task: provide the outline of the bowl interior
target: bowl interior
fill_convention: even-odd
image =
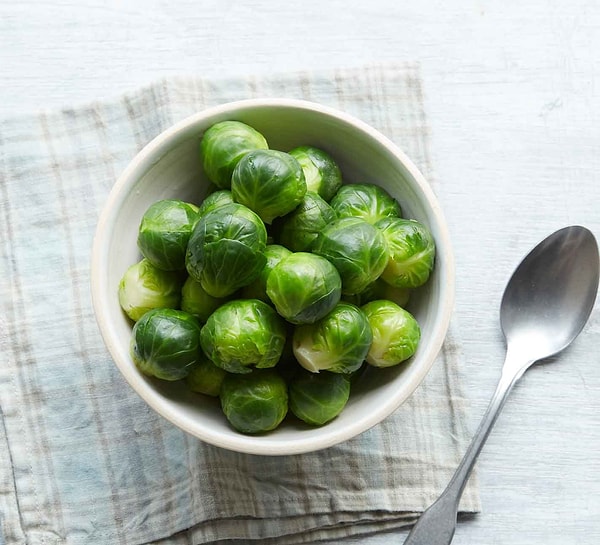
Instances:
[[[99,222],[94,243],[92,270],[92,294],[99,326],[107,347],[125,378],[151,407],[178,426],[205,441],[232,450],[260,454],[292,454],[324,448],[345,440],[373,426],[394,411],[416,388],[425,376],[440,348],[448,326],[454,294],[454,265],[444,219],[433,193],[416,168],[391,142],[369,126],[344,114],[315,104],[291,100],[251,101],[225,105],[188,118],[156,138],[135,158],[114,186]],[[419,290],[409,306],[422,328],[422,340],[416,354],[403,366],[369,372],[355,385],[348,406],[335,420],[320,428],[311,428],[291,420],[273,432],[262,436],[245,436],[231,429],[221,412],[217,401],[189,392],[183,383],[168,383],[147,378],[138,372],[129,355],[131,323],[120,309],[117,294],[119,281],[127,267],[141,258],[136,243],[138,225],[145,210],[158,199],[176,198],[199,203],[209,188],[199,158],[199,141],[204,131],[214,123],[226,119],[235,119],[249,124],[264,134],[271,148],[286,151],[296,146],[310,144],[326,150],[338,162],[346,182],[372,182],[380,185],[400,202],[404,215],[421,221],[430,228],[437,245],[436,267],[427,285]]]

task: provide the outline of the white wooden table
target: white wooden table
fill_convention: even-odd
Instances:
[[[487,0],[424,0],[412,3],[384,0],[361,2],[310,0],[299,2],[209,0],[108,0],[0,1],[0,116],[112,97],[167,75],[198,74],[209,77],[411,60],[421,62],[433,147],[433,160],[455,245],[458,274],[455,320],[462,331],[474,428],[495,386],[504,352],[497,313],[503,286],[520,257],[539,240],[557,228],[573,223],[584,224],[600,235],[600,6],[592,0],[541,0],[494,2]],[[556,361],[532,369],[515,389],[478,463],[483,513],[459,524],[455,544],[600,544],[600,313],[598,307],[582,337]],[[402,543],[406,533],[399,532],[354,541],[371,545]]]

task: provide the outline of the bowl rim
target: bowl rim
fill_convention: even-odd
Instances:
[[[291,98],[254,98],[233,101],[204,109],[177,122],[156,136],[140,150],[118,177],[110,192],[99,216],[93,239],[90,282],[93,310],[103,340],[116,366],[134,391],[156,412],[181,429],[209,444],[237,452],[262,455],[289,455],[316,451],[333,446],[365,432],[389,416],[413,394],[429,372],[441,349],[449,327],[455,299],[455,265],[453,251],[446,220],[437,198],[424,176],[408,156],[390,139],[369,124],[346,112],[308,100]],[[419,367],[411,369],[408,385],[397,395],[383,403],[374,411],[350,425],[334,432],[312,435],[288,442],[274,441],[268,436],[224,435],[207,427],[200,430],[165,402],[149,382],[140,379],[139,373],[123,361],[130,358],[128,350],[118,342],[118,336],[110,320],[110,299],[105,296],[109,289],[107,271],[110,244],[121,205],[127,197],[127,190],[154,161],[155,155],[182,131],[205,120],[238,113],[242,110],[251,110],[258,107],[279,107],[311,111],[335,118],[365,133],[400,161],[420,190],[437,221],[436,245],[444,248],[445,261],[444,274],[445,294],[434,322],[433,335],[428,338],[427,352],[422,357],[424,361]]]

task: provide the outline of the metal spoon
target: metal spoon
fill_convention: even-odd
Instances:
[[[554,355],[568,346],[582,330],[591,312],[597,295],[599,276],[599,255],[596,240],[588,229],[578,226],[570,226],[557,231],[538,244],[524,259],[512,275],[503,295],[500,311],[500,321],[507,345],[506,357],[498,385],[480,424],[462,461],[444,492],[422,515],[405,540],[404,545],[449,545],[455,532],[459,501],[474,464],[513,386],[526,370],[536,361]]]

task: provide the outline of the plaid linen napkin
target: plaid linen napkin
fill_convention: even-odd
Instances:
[[[466,426],[467,406],[461,387],[460,346],[452,330],[436,363],[420,388],[393,416],[353,440],[317,453],[284,457],[262,457],[229,452],[200,442],[156,415],[125,383],[104,347],[94,319],[89,290],[91,244],[97,218],[115,179],[139,150],[164,129],[187,116],[212,105],[238,99],[271,96],[304,98],[347,111],[375,126],[405,150],[429,179],[432,175],[428,147],[428,132],[418,66],[411,64],[214,81],[199,79],[169,79],[112,101],[0,120],[0,355],[0,544],[56,545],[60,544],[131,545],[150,543],[186,545],[233,540],[283,544],[335,540],[409,525],[442,491],[464,451],[470,434]],[[460,510],[471,513],[479,509],[476,483],[473,479],[465,492]]]

